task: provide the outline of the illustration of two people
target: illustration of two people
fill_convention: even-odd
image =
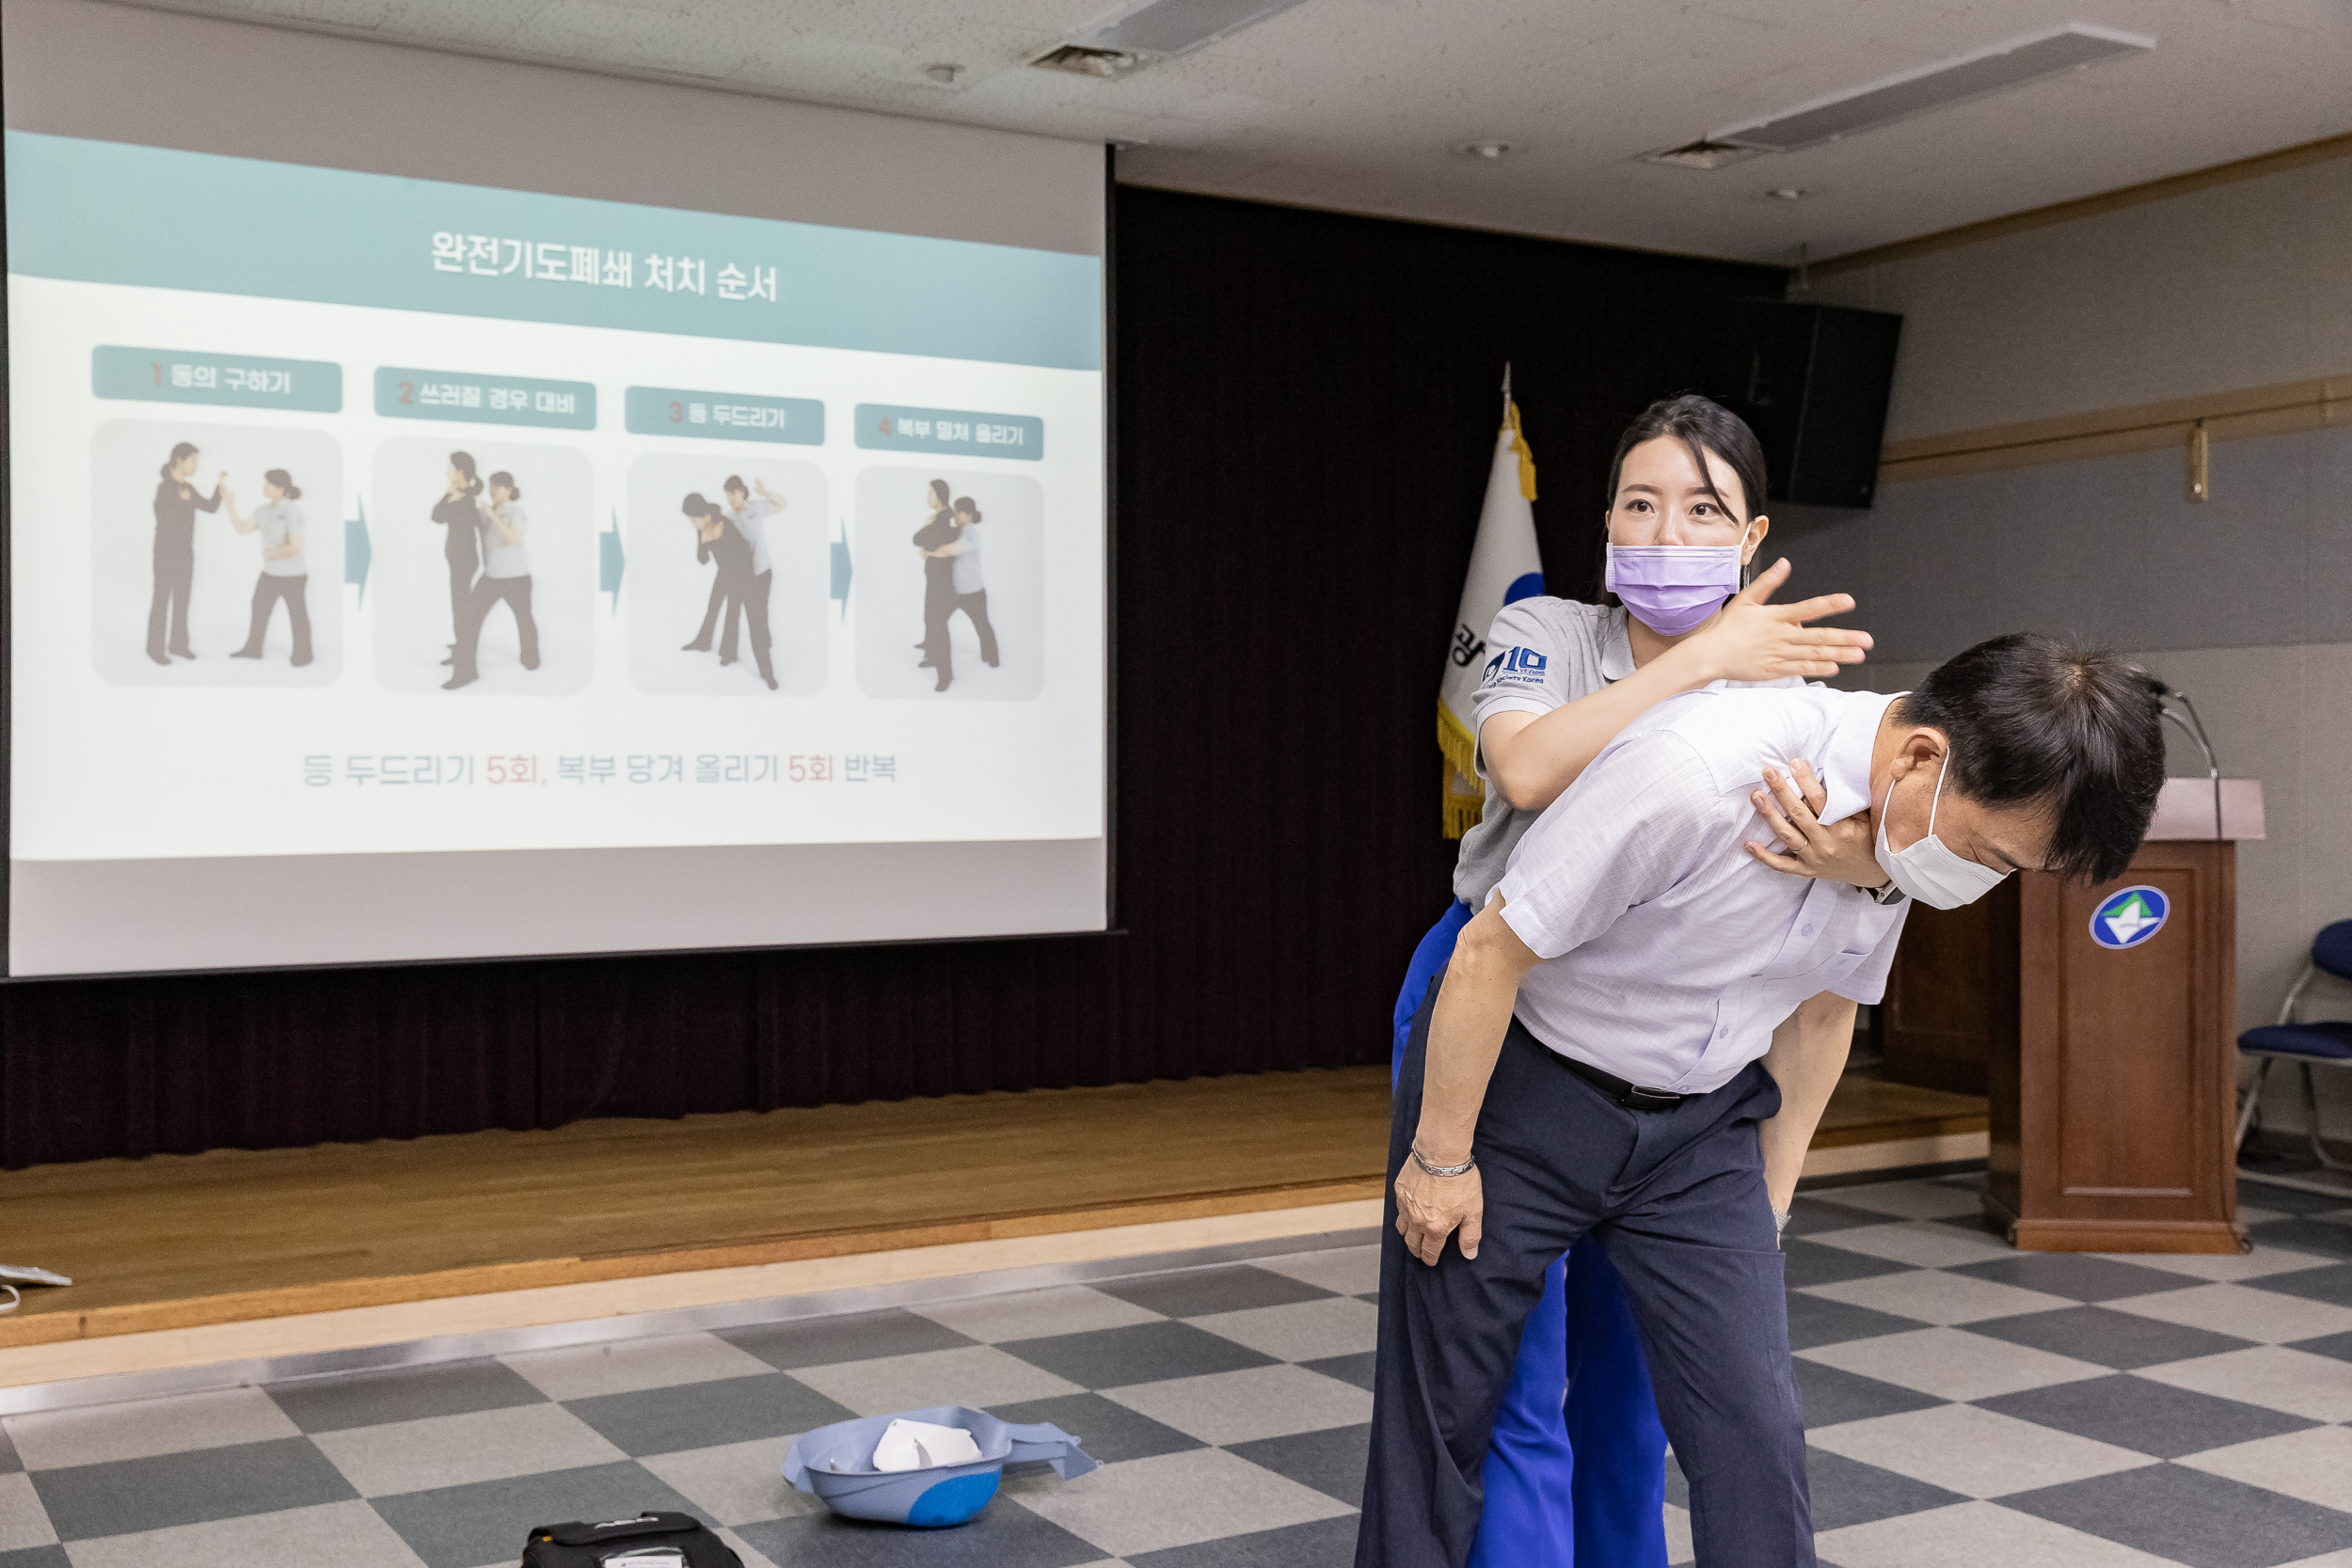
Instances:
[[[949,624],[957,610],[964,612],[978,634],[980,657],[991,668],[999,665],[999,648],[989,619],[977,530],[983,516],[971,497],[952,499],[947,482],[936,478],[929,485],[930,517],[912,538],[925,570],[924,637],[916,645],[926,655],[917,667],[937,671],[936,691],[947,691],[953,680]]]
[[[313,662],[311,630],[306,597],[308,571],[302,551],[307,522],[297,502],[301,493],[285,468],[270,468],[262,479],[263,502],[249,518],[241,514],[225,470],[218,474],[211,495],[199,494],[194,482],[200,451],[195,444],[177,443],[164,465],[154,500],[153,588],[147,639],[147,655],[157,665],[167,665],[173,657],[192,660],[197,657],[189,643],[187,618],[194,579],[194,524],[197,512],[215,513],[225,504],[236,533],[261,533],[262,566],[252,597],[249,637],[230,657],[261,659],[266,633],[278,602],[286,603],[293,637],[291,665],[300,668]]]
[[[710,502],[699,492],[690,493],[680,508],[695,528],[697,563],[717,562],[707,610],[699,632],[681,651],[710,652],[714,631],[723,620],[719,644],[722,667],[737,662],[739,611],[749,624],[751,645],[761,677],[771,691],[779,687],[772,669],[769,605],[773,571],[766,523],[787,503],[756,478],[748,488],[740,476],[731,475],[723,483],[724,508]]]
[[[432,509],[432,521],[446,528],[445,557],[449,568],[453,630],[450,656],[441,661],[453,670],[442,689],[456,689],[479,680],[478,654],[481,632],[491,611],[502,601],[511,609],[517,629],[522,668],[534,672],[540,665],[537,627],[532,612],[532,578],[526,543],[529,517],[520,503],[522,492],[511,471],[495,471],[485,484],[472,454],[462,451],[449,453],[445,495]]]

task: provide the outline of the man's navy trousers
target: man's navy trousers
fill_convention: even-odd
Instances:
[[[1756,1123],[1777,1114],[1779,1090],[1758,1062],[1719,1089],[1661,1111],[1629,1110],[1570,1070],[1514,1019],[1502,1046],[1477,1123],[1473,1143],[1484,1187],[1484,1230],[1478,1257],[1465,1259],[1454,1238],[1433,1267],[1410,1256],[1396,1230],[1392,1184],[1384,1227],[1375,1403],[1357,1568],[1463,1568],[1477,1530],[1483,1499],[1479,1475],[1494,1418],[1549,1264],[1590,1230],[1610,1254],[1634,1308],[1663,1425],[1689,1486],[1698,1568],[1812,1568],[1813,1553],[1802,1411],[1788,1358],[1783,1259],[1764,1183]],[[1426,1044],[1438,989],[1433,987],[1415,1024],[1394,1100],[1389,1168],[1392,1180],[1420,1120]]]

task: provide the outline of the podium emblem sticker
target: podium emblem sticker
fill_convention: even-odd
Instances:
[[[2101,903],[2089,921],[2090,938],[2102,947],[2119,950],[2143,945],[2161,930],[2169,918],[2169,907],[2166,895],[2153,886],[2138,885],[2119,890]]]

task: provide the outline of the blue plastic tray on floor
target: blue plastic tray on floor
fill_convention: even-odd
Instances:
[[[803,1433],[787,1449],[782,1475],[796,1489],[815,1494],[833,1512],[852,1518],[926,1528],[959,1526],[977,1515],[997,1492],[1004,1465],[1009,1462],[1046,1462],[1066,1481],[1098,1469],[1100,1463],[1083,1451],[1078,1439],[1049,1423],[1014,1425],[978,1410],[946,1405],[845,1421]],[[896,1472],[877,1471],[871,1456],[891,1421],[900,1419],[968,1429],[982,1456],[976,1461]]]

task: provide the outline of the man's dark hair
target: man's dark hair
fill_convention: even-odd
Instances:
[[[1766,501],[1766,461],[1759,440],[1745,421],[1726,407],[1696,393],[1653,403],[1623,431],[1615,447],[1609,477],[1608,505],[1613,509],[1623,461],[1633,447],[1662,436],[1677,439],[1692,458],[1703,485],[1715,501],[1744,523],[1755,515]],[[1706,454],[1711,453],[1731,468],[1743,491],[1743,507],[1734,509],[1715,486]]]
[[[2144,672],[2112,652],[2042,634],[2015,633],[1979,643],[1934,669],[1900,704],[1898,721],[1941,729],[1950,741],[1949,784],[1958,794],[1987,807],[2046,802],[2055,816],[2045,869],[2089,883],[2107,881],[2122,873],[2146,833],[2164,783],[2166,755],[2157,704]]]

